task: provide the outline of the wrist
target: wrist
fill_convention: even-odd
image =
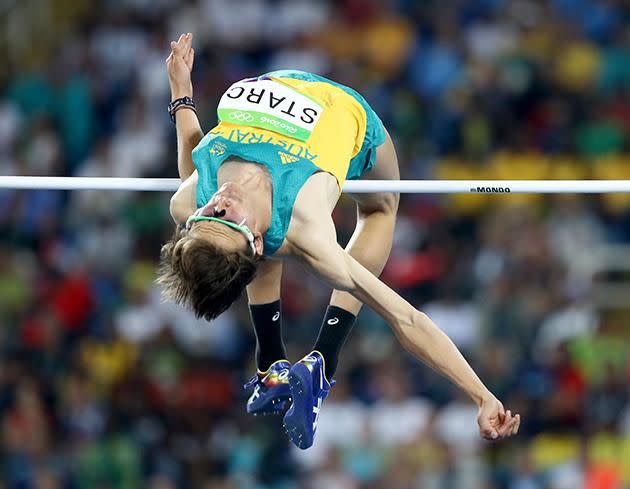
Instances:
[[[170,103],[168,105],[167,109],[172,122],[175,123],[176,119],[175,117],[176,113],[182,109],[186,109],[194,111],[196,114],[196,107],[192,98],[187,96],[180,98],[176,98]]]
[[[186,88],[175,87],[171,88],[171,101],[173,101],[177,99],[185,97],[190,97],[191,99],[193,95],[192,90],[192,88]]]
[[[484,404],[495,399],[495,397],[489,390],[484,387],[481,391],[469,395],[479,408]]]
[[[183,91],[181,92],[173,92],[171,96],[171,102],[176,101],[174,100],[180,99],[186,97],[192,98],[192,92],[189,92]]]

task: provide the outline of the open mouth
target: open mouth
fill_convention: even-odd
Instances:
[[[199,216],[212,217],[216,217],[234,224],[242,226],[246,223],[246,218],[240,215],[233,212],[228,213],[225,209],[218,211],[216,205],[209,203],[195,212],[194,215]]]

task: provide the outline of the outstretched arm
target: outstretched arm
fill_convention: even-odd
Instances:
[[[453,343],[435,324],[427,315],[417,310],[395,292],[366,269],[347,253],[336,242],[333,220],[322,225],[327,229],[319,228],[317,233],[308,233],[309,239],[299,240],[293,243],[293,254],[301,260],[309,269],[336,289],[348,291],[358,299],[371,307],[389,323],[400,342],[408,351],[440,373],[446,376],[463,389],[479,407],[478,421],[481,436],[488,439],[496,439],[516,434],[520,423],[520,415],[512,417],[511,412],[505,411],[502,405],[485,386]]]
[[[192,33],[182,34],[177,42],[171,41],[171,52],[166,61],[171,91],[171,100],[173,100],[187,96],[192,98],[193,94],[191,75],[194,59],[194,50],[192,46]],[[189,178],[195,169],[192,159],[192,151],[203,137],[203,132],[196,114],[193,110],[182,108],[175,113],[178,151],[178,169],[181,180],[184,181]]]

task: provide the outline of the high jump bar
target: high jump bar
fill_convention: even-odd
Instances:
[[[630,193],[630,180],[360,180],[358,181],[347,181],[343,190],[348,193],[364,193],[385,192],[439,194],[459,194],[463,193],[486,194],[531,193],[538,194],[545,193]],[[0,176],[0,189],[39,189],[62,190],[104,190],[127,191],[152,191],[175,192],[182,181],[174,178],[128,178],[106,177],[58,177],[36,176]]]

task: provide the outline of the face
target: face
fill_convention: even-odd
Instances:
[[[213,217],[217,217],[237,224],[241,224],[247,220],[248,214],[241,188],[237,185],[231,182],[227,182],[221,186],[206,205],[197,211],[198,215]],[[251,226],[252,223],[247,223]]]
[[[247,217],[249,213],[240,188],[231,181],[222,185],[205,206],[197,210],[195,214],[199,216],[216,217],[235,224],[248,226],[253,232],[257,254],[262,254],[262,236],[252,228],[255,223],[250,222]],[[206,240],[229,251],[249,250],[250,246],[247,239],[243,233],[224,224],[214,221],[197,221],[191,223],[188,235],[195,238]]]

